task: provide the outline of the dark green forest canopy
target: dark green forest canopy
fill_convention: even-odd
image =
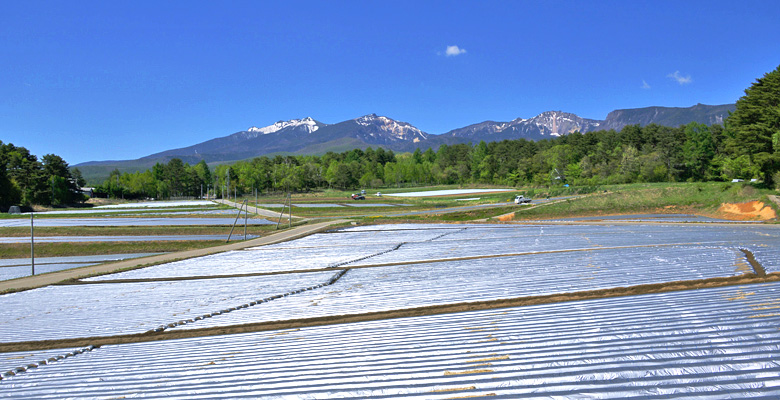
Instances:
[[[32,204],[51,205],[59,205],[77,202],[85,200],[79,189],[84,182],[78,169],[70,170],[68,163],[59,156],[52,154],[47,154],[40,160],[27,149],[23,147],[17,147],[10,143],[5,144],[0,140],[0,211],[6,211],[10,205],[28,205]]]
[[[780,132],[780,66],[775,70],[765,74],[763,78],[759,78],[751,87],[745,90],[745,95],[736,102],[736,111],[726,120],[727,148],[731,160],[741,160],[740,165],[744,164],[753,169],[752,173],[759,175],[769,183],[780,182]]]

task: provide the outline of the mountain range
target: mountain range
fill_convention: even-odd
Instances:
[[[129,172],[146,169],[158,162],[166,162],[173,158],[179,158],[192,165],[204,159],[207,163],[231,162],[269,154],[323,154],[328,151],[340,152],[356,148],[381,147],[395,151],[412,151],[417,148],[426,149],[430,147],[436,149],[443,144],[490,142],[508,139],[519,139],[538,140],[565,135],[577,131],[583,133],[600,130],[619,130],[628,125],[644,125],[653,124],[675,127],[695,121],[709,125],[720,124],[735,108],[734,104],[713,106],[698,104],[688,108],[657,107],[617,110],[610,112],[604,120],[585,119],[573,114],[560,111],[548,111],[528,119],[518,118],[508,122],[484,121],[437,135],[424,132],[410,124],[374,114],[332,124],[328,124],[309,118],[281,121],[261,128],[255,127],[186,147],[159,152],[136,160],[110,161],[92,161],[76,165],[88,180],[103,175],[116,168],[123,172]]]

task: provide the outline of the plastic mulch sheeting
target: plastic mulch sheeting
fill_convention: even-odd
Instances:
[[[660,399],[777,398],[780,394],[780,317],[777,311],[780,284],[775,283],[593,300],[307,328],[101,347],[58,363],[49,364],[0,381],[4,398],[180,398],[197,399],[238,398],[442,399],[466,397],[509,399],[539,398]]]

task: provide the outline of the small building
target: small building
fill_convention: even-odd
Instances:
[[[91,198],[94,197],[94,188],[92,187],[82,187],[79,189],[82,194],[86,195]]]

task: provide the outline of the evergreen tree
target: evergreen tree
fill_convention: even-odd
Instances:
[[[711,177],[709,171],[712,160],[715,154],[715,145],[709,128],[705,125],[692,122],[686,126],[684,131],[687,138],[683,146],[683,157],[687,168],[691,177],[697,180],[707,179]]]
[[[752,163],[756,165],[766,183],[771,186],[777,178],[776,174],[780,171],[780,66],[773,71],[765,74],[763,78],[759,78],[751,87],[745,90],[745,95],[737,101],[735,111],[726,121],[727,137],[728,135],[726,150],[732,158],[747,155]]]

